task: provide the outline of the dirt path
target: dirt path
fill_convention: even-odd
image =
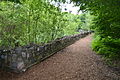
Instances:
[[[39,64],[36,65],[31,68],[26,72],[23,74],[19,74],[19,75],[0,72],[0,80],[120,80],[120,74],[116,74],[110,69],[102,62],[101,58],[92,51],[90,46],[91,40],[91,35],[88,36],[78,41],[72,45],[59,52],[48,59],[44,61]]]

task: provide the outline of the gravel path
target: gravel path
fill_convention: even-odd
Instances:
[[[81,39],[72,45],[66,48],[44,61],[39,64],[36,65],[32,67],[26,72],[22,74],[17,74],[5,73],[1,71],[0,72],[0,80],[120,80],[120,74],[116,74],[108,67],[103,62],[99,56],[94,53],[91,49],[90,45],[91,41],[91,36],[93,35],[90,35],[86,37],[82,39]]]

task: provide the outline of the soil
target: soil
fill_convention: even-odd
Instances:
[[[11,73],[0,71],[0,80],[120,80],[120,74],[115,72],[114,70],[108,67],[108,65],[106,65],[100,56],[95,54],[95,52],[93,52],[90,45],[91,45],[92,35],[88,35],[87,37],[83,38],[71,45],[60,51],[54,55],[40,63],[34,66],[29,69],[24,73],[18,74]]]

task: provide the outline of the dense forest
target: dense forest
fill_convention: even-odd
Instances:
[[[65,12],[61,12],[60,8],[54,6],[49,3],[51,2],[44,0],[5,0],[0,2],[0,45],[2,46],[6,46],[8,45],[13,47],[17,45],[25,45],[31,43],[31,42],[39,44],[46,43],[60,37],[73,34],[78,33],[77,31],[80,29],[90,30],[90,29],[94,30],[94,39],[92,43],[92,46],[93,50],[100,54],[104,55],[106,58],[115,59],[119,59],[120,57],[120,32],[119,34],[120,28],[120,0],[72,0],[75,4],[75,5],[80,7],[80,9],[83,13],[79,15],[76,15]],[[53,0],[51,1],[61,2],[65,3],[68,0]]]
[[[42,44],[47,43],[51,41],[61,37],[78,33],[79,29],[83,29],[87,30],[91,28],[87,27],[85,27],[91,25],[87,22],[92,22],[91,19],[90,15],[89,13],[85,13],[80,15],[76,15],[66,12],[61,12],[60,8],[50,4],[50,2],[42,0],[23,0],[19,1],[15,0],[8,0],[4,1],[1,1],[0,4],[0,44],[1,48],[9,48],[13,47],[26,45],[31,43]]]
[[[120,59],[120,49],[119,51],[120,47],[120,13],[119,15],[120,11],[120,0],[71,0],[75,2],[77,6],[80,6],[80,9],[83,11],[90,11],[90,14],[95,16],[95,19],[93,21],[94,25],[91,27],[95,32],[94,39],[92,45],[93,51],[94,49],[97,53],[102,54],[107,58],[114,59]]]

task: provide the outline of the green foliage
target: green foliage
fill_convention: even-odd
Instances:
[[[22,2],[22,5],[20,4],[8,2],[2,2],[1,1],[0,6],[2,10],[0,13],[1,19],[1,43],[2,47],[4,45],[12,46],[19,45],[24,45],[30,43],[45,43],[49,41],[54,40],[55,38],[63,36],[63,30],[64,26],[63,18],[61,18],[63,15],[58,9],[51,5],[42,1],[38,0],[28,0],[30,1],[26,1]]]
[[[92,21],[94,18],[95,17],[89,14],[91,13],[87,12],[86,13],[82,13],[79,18],[80,18],[81,22],[81,26],[80,24],[81,29],[87,30],[91,30],[91,28],[93,25],[93,21]]]
[[[93,42],[93,48],[96,52],[104,54],[105,56],[110,58],[115,57],[120,57],[120,50],[119,52],[120,47],[119,42],[120,44],[120,32],[119,34],[120,28],[120,13],[119,15],[120,11],[120,0],[70,0],[74,2],[75,2],[77,6],[80,6],[80,10],[82,10],[84,12],[89,11],[90,13],[91,14],[95,16],[95,18],[93,22],[94,22],[94,26],[93,24],[91,27],[95,32],[95,36],[96,36],[94,41]],[[67,0],[63,0],[65,1]]]
[[[20,3],[20,0],[2,0],[5,1],[9,1],[17,3]]]
[[[55,7],[47,2],[43,0],[21,0],[21,4],[7,1],[1,1],[0,4],[0,46],[5,47],[12,47],[25,45],[30,43],[34,43],[39,44],[46,43],[55,39],[58,38],[62,37],[66,35],[69,35],[77,33],[76,30],[79,24],[80,20],[77,15],[75,15],[67,13],[62,13],[59,8]]]
[[[98,54],[101,54],[105,56],[106,58],[115,59],[117,58],[118,60],[120,57],[120,53],[119,49],[120,45],[120,39],[113,39],[109,37],[103,38],[99,35],[95,35],[94,37],[95,37],[92,43],[92,47],[94,51],[95,50]]]
[[[102,5],[99,10],[94,10],[93,11],[94,14],[97,14],[97,16],[95,20],[95,26],[94,24],[93,28],[96,32],[95,35],[100,35],[101,37],[101,39],[96,42],[93,41],[93,44],[96,44],[97,48],[98,47],[100,48],[97,50],[93,47],[94,51],[95,50],[99,53],[101,53],[105,55],[106,57],[115,59],[116,58],[120,59],[120,50],[119,52],[120,44],[120,33],[119,35],[120,27],[120,22],[119,24],[120,16],[119,14],[120,10],[120,5],[118,5],[119,1],[120,0],[113,0],[115,1],[109,0],[108,3],[104,2],[104,3],[101,1],[100,0],[98,5],[102,4]],[[95,8],[97,9],[98,6]],[[100,45],[97,45],[98,44]]]
[[[63,18],[67,20],[65,26],[67,27],[65,28],[64,29],[65,34],[63,35],[71,35],[79,32],[76,32],[78,28],[78,27],[80,24],[81,20],[79,19],[79,15],[69,14],[71,13],[67,13],[63,16],[65,17]]]

